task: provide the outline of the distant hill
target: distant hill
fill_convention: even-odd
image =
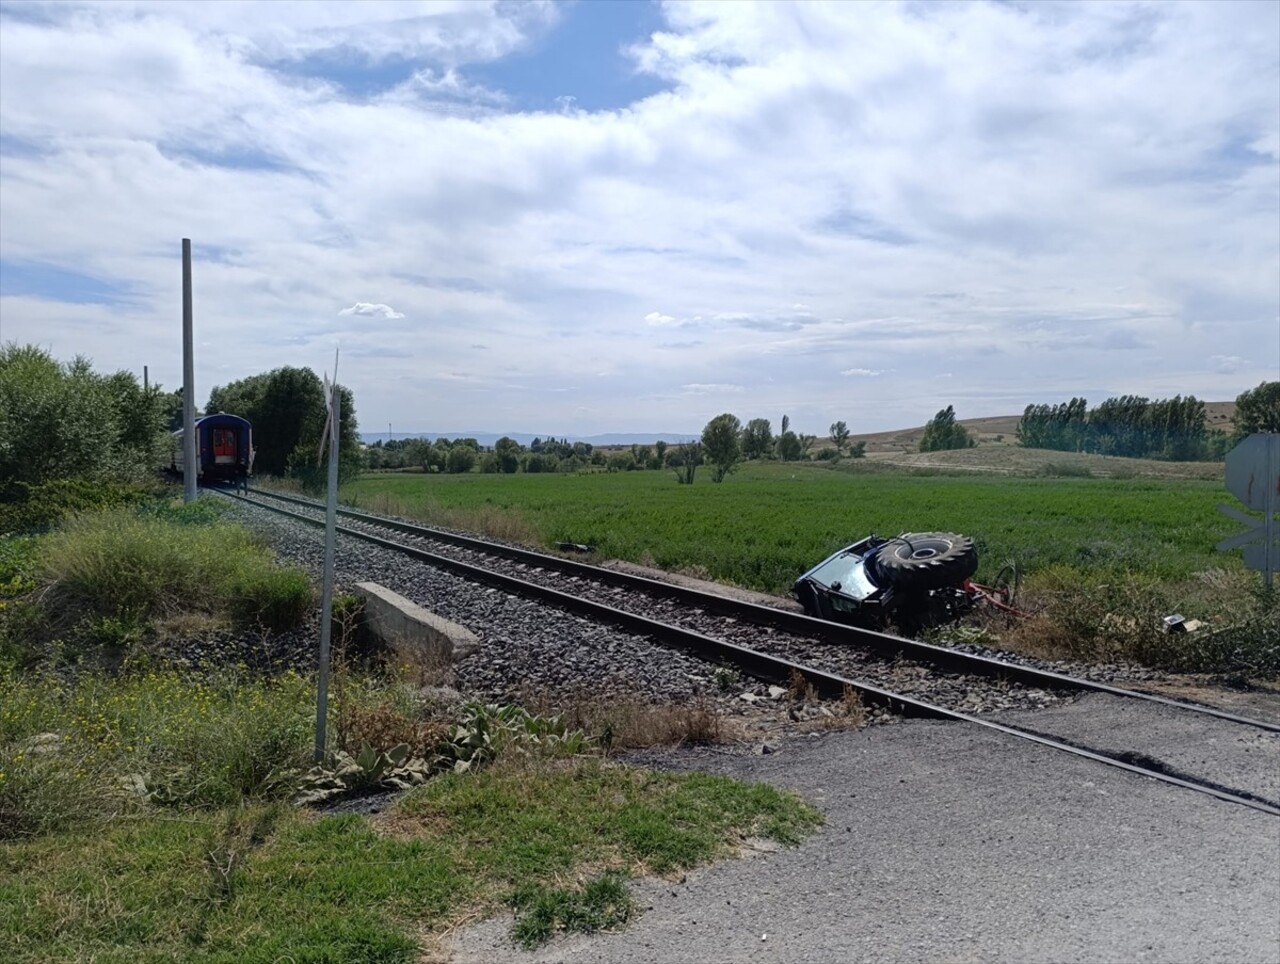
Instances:
[[[868,455],[879,453],[919,453],[919,444],[925,428],[921,426],[871,434],[851,434],[852,442],[866,441]],[[999,444],[1016,445],[1016,433],[1021,414],[967,419],[958,419],[959,423],[970,430],[979,446],[986,444]],[[1236,405],[1234,401],[1226,402],[1205,402],[1206,428],[1230,431]]]
[[[660,440],[674,444],[698,438],[700,434],[675,432],[661,433],[627,433],[623,432],[584,436],[570,434],[554,436],[558,438],[566,438],[570,443],[580,441],[590,444],[594,447],[627,446],[634,444],[650,445]],[[547,439],[553,437],[549,434],[538,435],[512,432],[508,433],[474,431],[420,431],[391,433],[391,437],[397,440],[420,438],[431,440],[441,437],[450,439],[461,438],[475,438],[481,445],[492,446],[499,438],[508,437],[527,447],[535,438]],[[361,439],[366,445],[382,439],[384,443],[388,438],[387,432],[360,432]]]
[[[868,454],[918,453],[924,426],[920,426],[876,433],[852,433],[851,441],[866,441]],[[585,436],[567,434],[569,442],[582,441],[597,447],[615,447],[635,444],[650,445],[660,440],[673,444],[697,439],[701,433],[676,432],[656,433],[634,432],[620,432]],[[957,420],[974,434],[978,444],[1016,444],[1016,431],[1021,414]],[[547,438],[552,436],[520,433],[498,433],[473,431],[428,431],[394,432],[391,437],[398,440],[413,438],[475,438],[481,445],[491,446],[504,435],[527,447],[536,438]],[[1207,428],[1230,430],[1236,402],[1205,402]],[[360,432],[361,440],[367,444],[388,438],[387,432]],[[829,439],[819,438],[818,449],[831,444]]]

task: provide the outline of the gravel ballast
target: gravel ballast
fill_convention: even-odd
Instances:
[[[482,652],[458,663],[459,685],[493,697],[513,698],[524,684],[554,689],[579,685],[607,692],[677,700],[700,694],[721,698],[713,666],[635,636],[436,571],[406,557],[359,540],[338,535],[338,582],[374,580],[476,633],[482,639]],[[974,675],[942,673],[909,659],[885,660],[856,647],[835,644],[744,622],[660,596],[642,594],[586,578],[343,519],[341,525],[371,531],[377,535],[668,623],[966,713],[1030,709],[1072,701],[1075,695]],[[319,573],[320,530],[239,502],[234,509],[249,524],[266,534],[284,558]],[[768,688],[747,682],[741,689],[746,698],[768,695]],[[321,512],[288,506],[318,519]]]

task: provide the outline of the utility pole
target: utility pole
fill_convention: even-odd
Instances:
[[[338,354],[335,350],[334,378],[332,383],[325,377],[326,402],[328,409],[328,417],[321,443],[321,454],[326,443],[329,451],[322,600],[322,620],[318,672],[314,760],[318,765],[325,757],[327,728],[328,694],[332,629],[332,610],[336,539],[336,513],[339,459],[339,428],[341,409],[341,397],[337,381]]]
[[[192,285],[191,252],[191,240],[183,238],[182,243],[183,302],[183,347],[184,381],[183,415],[184,437],[184,502],[194,502],[197,497],[197,451],[195,426]]]

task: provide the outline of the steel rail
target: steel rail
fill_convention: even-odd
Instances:
[[[605,568],[557,556],[421,526],[339,506],[340,514],[369,524],[587,578],[614,586],[657,595],[758,625],[768,625],[794,635],[870,649],[882,656],[905,656],[950,672],[985,676],[1051,689],[1083,690],[1154,703],[1280,734],[1280,724],[1246,717],[1220,709],[982,656],[858,627],[833,622],[759,604],[731,599],[717,594]],[[313,508],[324,508],[313,500],[257,489],[253,493]]]
[[[356,530],[338,526],[338,532],[411,557],[466,578],[556,606],[695,653],[704,658],[730,663],[742,672],[767,682],[788,683],[798,674],[821,695],[838,698],[852,689],[864,702],[902,716],[964,722],[1070,754],[1280,817],[1280,804],[1251,793],[1139,765],[1123,758],[1124,754],[1112,754],[1069,743],[1053,737],[954,711],[865,683],[800,664],[576,596]],[[237,495],[231,497],[318,527],[325,523],[287,509],[271,506]]]

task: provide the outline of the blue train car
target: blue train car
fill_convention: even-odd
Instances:
[[[196,440],[197,478],[201,484],[242,483],[251,475],[254,455],[251,423],[240,416],[222,413],[200,417],[195,421]],[[185,470],[184,429],[178,429],[172,436],[170,472],[181,477]]]

